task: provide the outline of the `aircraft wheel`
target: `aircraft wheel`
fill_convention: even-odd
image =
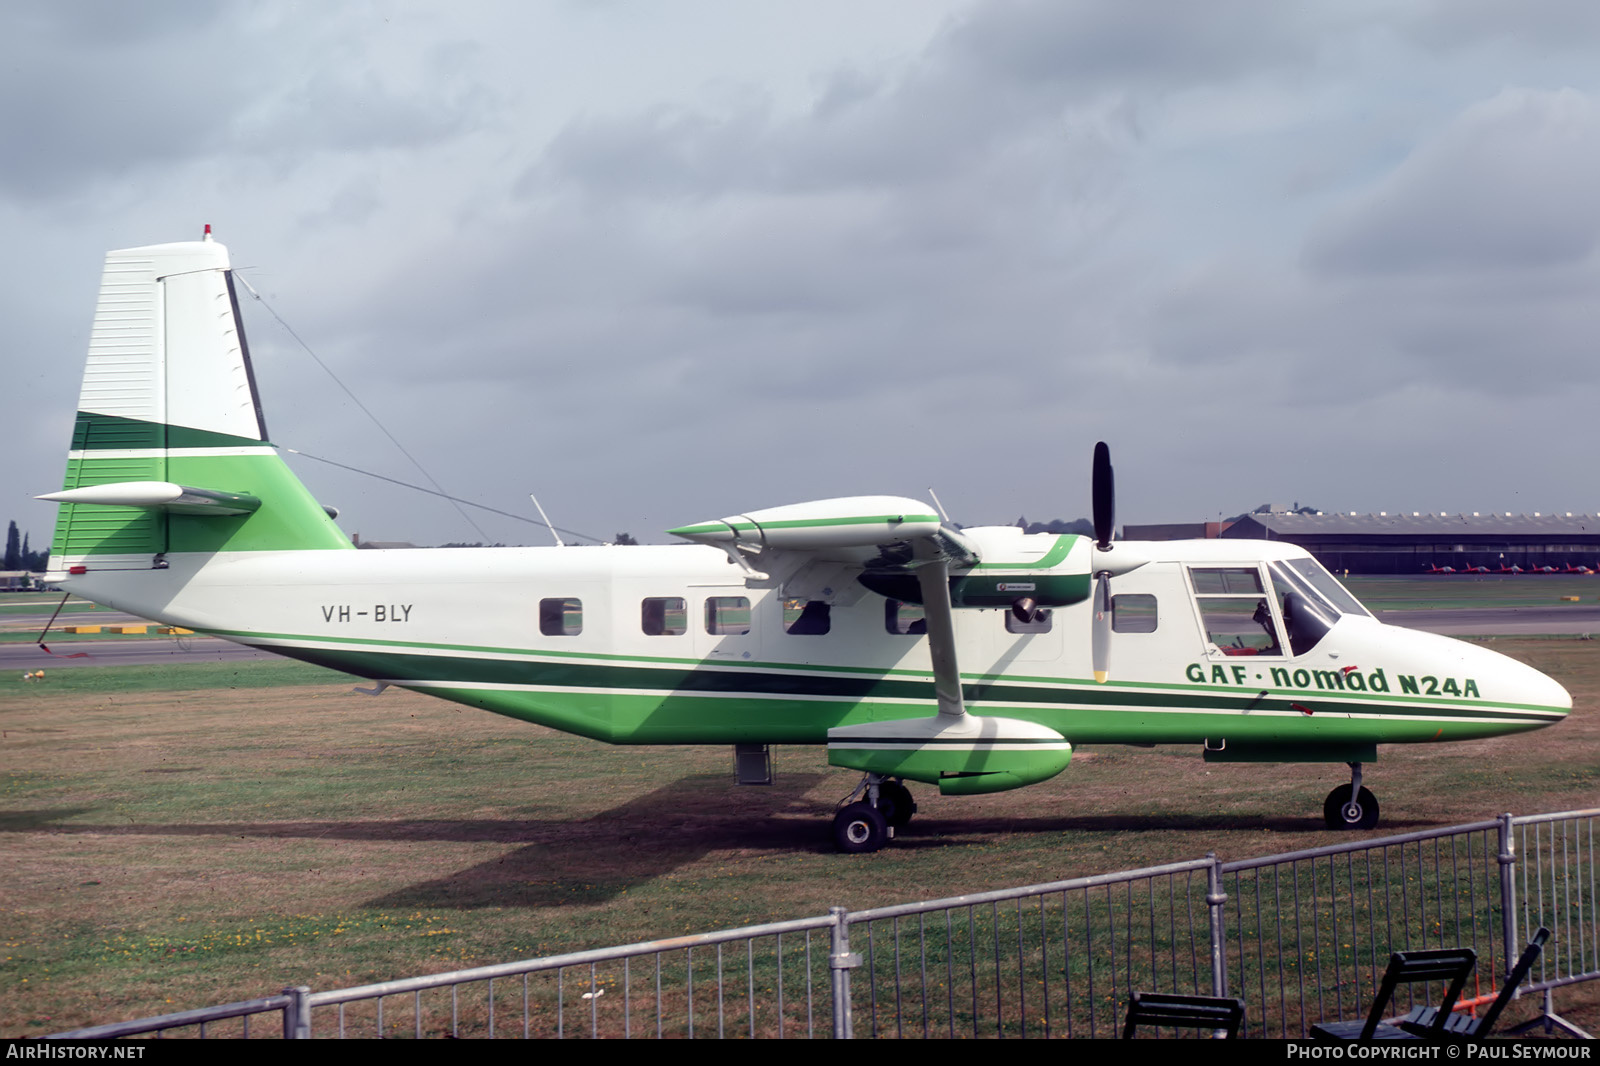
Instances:
[[[1324,813],[1326,828],[1338,830],[1363,830],[1375,828],[1379,819],[1379,806],[1373,794],[1363,786],[1351,802],[1351,786],[1347,784],[1335,788],[1328,794],[1324,804]]]
[[[908,825],[916,811],[917,806],[908,788],[899,782],[886,781],[879,784],[878,809],[885,819],[888,825],[898,830]]]
[[[834,834],[837,847],[840,851],[848,853],[863,853],[874,852],[882,848],[889,838],[889,825],[883,813],[866,802],[856,802],[846,806],[837,813],[834,820]]]

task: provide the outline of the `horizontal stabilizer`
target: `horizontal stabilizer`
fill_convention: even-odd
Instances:
[[[63,503],[144,508],[180,514],[227,516],[247,515],[259,509],[262,501],[251,495],[190,487],[162,481],[133,481],[95,485],[65,490],[36,497],[41,500]]]

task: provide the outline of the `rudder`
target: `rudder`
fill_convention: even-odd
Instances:
[[[208,236],[205,240],[112,251],[107,255],[62,493],[40,497],[61,502],[51,554],[52,573],[92,559],[99,567],[138,568],[169,552],[351,548],[349,541],[283,462],[267,438],[225,247]]]

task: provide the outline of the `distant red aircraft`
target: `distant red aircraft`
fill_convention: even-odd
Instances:
[[[1467,573],[1486,574],[1491,572],[1487,566],[1477,565],[1479,566],[1464,566],[1459,572]]]
[[[1443,568],[1429,564],[1427,572],[1431,574],[1452,574],[1456,572],[1455,568],[1447,566]]]
[[[1540,574],[1552,574],[1560,572],[1555,566],[1536,566],[1529,568],[1528,572]]]
[[[1593,574],[1594,570],[1581,564],[1568,564],[1567,567],[1559,572],[1567,574],[1582,574],[1586,575]]]
[[[1505,574],[1518,574],[1526,572],[1519,566],[1515,565],[1507,566],[1502,564],[1496,573]]]

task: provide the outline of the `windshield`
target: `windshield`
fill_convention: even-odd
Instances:
[[[1368,616],[1368,612],[1325,570],[1311,558],[1273,562],[1269,568],[1279,596],[1280,611],[1287,633],[1291,655],[1298,656],[1312,649],[1332,628],[1342,614]]]
[[[1324,568],[1315,559],[1286,560],[1287,567],[1319,592],[1339,613],[1371,618],[1370,613]]]

